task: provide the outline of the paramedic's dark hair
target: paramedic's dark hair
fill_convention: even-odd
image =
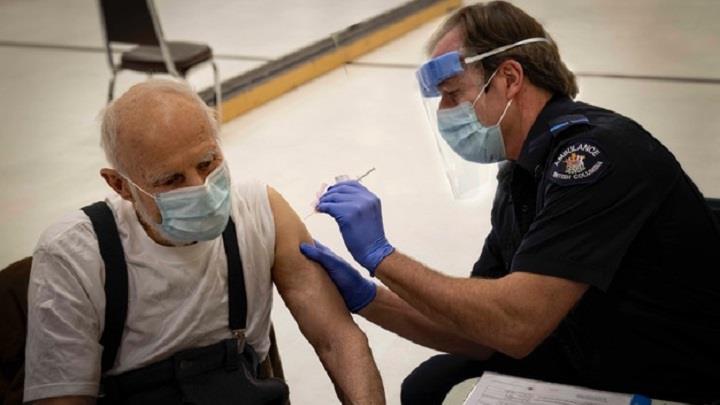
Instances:
[[[492,1],[463,7],[452,14],[439,28],[428,43],[429,54],[442,37],[457,26],[461,29],[463,38],[463,51],[466,57],[476,55],[529,38],[540,37],[548,38],[552,43],[538,42],[516,47],[478,62],[483,72],[492,72],[505,60],[511,59],[520,63],[528,80],[536,86],[547,90],[554,94],[566,95],[573,98],[578,94],[578,88],[575,76],[566,66],[560,58],[559,51],[555,43],[539,22],[515,6],[504,1]]]

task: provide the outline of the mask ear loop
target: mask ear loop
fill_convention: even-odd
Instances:
[[[121,176],[134,187],[151,198],[156,201],[156,196],[146,191],[131,180],[128,176],[121,173],[120,174]]]
[[[496,69],[485,84],[481,89],[480,92],[474,101],[473,100],[472,107],[474,108],[476,104],[480,97],[485,93],[485,89],[489,86],[492,80],[500,69]],[[510,99],[506,105],[500,117],[495,125],[496,126],[500,125],[508,110],[511,104],[513,99]]]
[[[497,73],[499,69],[496,69],[485,84],[484,84],[480,90],[480,92],[473,102],[472,106],[474,109],[475,105],[480,98],[485,92],[486,89],[490,84]]]
[[[509,108],[512,103],[513,99],[510,99],[506,105],[506,106],[501,116],[495,126],[499,126],[506,114]]]

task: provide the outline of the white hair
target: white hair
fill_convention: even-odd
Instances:
[[[151,79],[134,86],[127,92],[134,90],[142,90],[151,92],[156,94],[161,93],[179,95],[195,103],[199,109],[205,112],[214,137],[219,140],[219,127],[217,119],[216,111],[208,106],[190,86],[187,82],[183,81],[162,79]],[[100,111],[99,118],[101,122],[101,137],[100,144],[103,150],[107,160],[111,167],[124,173],[127,168],[123,165],[126,163],[118,154],[117,143],[117,133],[119,121],[116,104],[122,97],[113,101]]]

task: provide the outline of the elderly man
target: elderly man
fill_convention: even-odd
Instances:
[[[305,254],[323,263],[344,296],[349,308],[379,325],[426,346],[453,353],[432,358],[415,370],[403,383],[402,400],[409,404],[439,404],[453,385],[487,370],[614,391],[635,392],[658,398],[692,402],[710,402],[719,398],[718,378],[720,367],[720,229],[702,195],[668,149],[634,121],[611,111],[573,100],[578,91],[573,73],[563,64],[556,45],[539,22],[505,1],[468,5],[449,17],[430,44],[431,58],[417,73],[423,96],[440,100],[437,114],[439,134],[458,155],[471,162],[488,163],[503,161],[491,216],[492,228],[470,278],[452,278],[435,271],[395,249],[385,237],[379,199],[356,181],[337,184],[321,197],[317,209],[334,216],[352,257],[389,288],[378,288],[322,246],[302,245]]]
[[[343,403],[384,404],[382,384],[365,336],[356,326],[329,278],[318,265],[304,258],[297,249],[298,243],[312,239],[290,206],[275,190],[257,182],[232,183],[218,140],[218,128],[211,111],[185,84],[156,80],[137,85],[107,107],[102,116],[102,144],[111,167],[100,170],[102,176],[115,193],[105,200],[115,221],[127,268],[127,295],[126,316],[115,358],[103,373],[100,366],[110,348],[101,346],[101,336],[108,327],[107,308],[119,304],[106,299],[104,285],[113,277],[89,217],[78,209],[45,230],[34,253],[29,292],[29,320],[26,360],[25,400],[43,404],[93,404],[100,391],[103,403],[154,404],[189,403],[252,403],[246,398],[263,397],[268,391],[283,391],[281,386],[265,386],[254,378],[258,360],[264,359],[268,351],[273,282],[328,372]],[[245,288],[246,300],[237,300],[232,294]],[[232,325],[235,318],[244,318],[244,325]]]

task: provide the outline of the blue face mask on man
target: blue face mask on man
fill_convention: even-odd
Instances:
[[[150,194],[125,177],[137,189],[154,199],[160,212],[162,221],[159,225],[160,234],[173,242],[187,243],[191,242],[212,240],[221,235],[227,224],[230,212],[230,180],[228,170],[225,164],[221,164],[206,177],[204,185],[192,186],[155,194]]]
[[[497,72],[496,70],[490,77],[486,84],[482,87],[479,94],[472,103],[465,101],[454,107],[445,109],[438,109],[437,115],[438,130],[443,138],[452,149],[465,160],[480,163],[491,163],[503,161],[506,157],[504,143],[500,125],[512,102],[512,99],[508,101],[502,114],[495,125],[487,126],[481,123],[478,118],[474,107],[489,85]]]

